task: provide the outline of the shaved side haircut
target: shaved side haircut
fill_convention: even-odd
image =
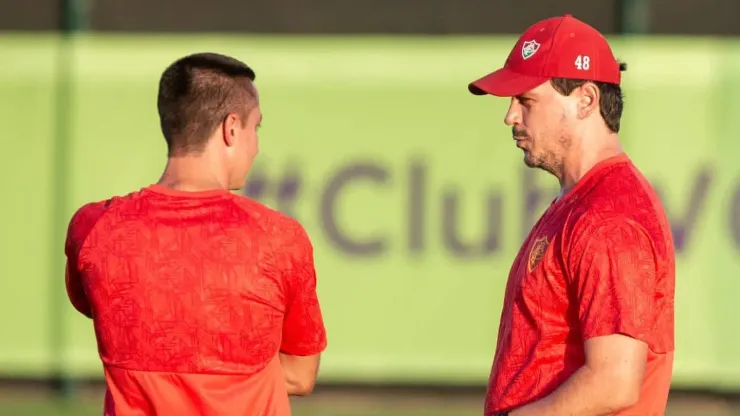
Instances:
[[[254,86],[255,72],[243,62],[231,57],[214,53],[198,53],[181,58],[166,68],[160,79],[157,104],[161,128],[168,147],[168,156],[173,157],[199,153],[203,150],[208,139],[219,125],[232,113],[240,114],[243,123],[250,109],[256,104],[257,98]]]

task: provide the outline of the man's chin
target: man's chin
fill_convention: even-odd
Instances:
[[[540,167],[540,163],[538,163],[538,161],[531,157],[531,155],[528,151],[524,150],[524,156],[523,160],[526,166],[530,168],[538,168]]]
[[[552,170],[548,168],[545,164],[540,161],[532,160],[526,157],[525,156],[524,161],[525,165],[529,168],[534,169],[538,169],[542,170],[546,172],[552,173]]]

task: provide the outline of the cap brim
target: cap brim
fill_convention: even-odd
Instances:
[[[513,71],[507,68],[502,68],[469,84],[468,88],[471,93],[475,95],[492,95],[500,97],[509,97],[521,95],[535,88],[549,80],[548,77],[524,75]]]

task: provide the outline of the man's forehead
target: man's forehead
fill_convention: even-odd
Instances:
[[[548,96],[555,91],[550,82],[548,81],[518,96],[519,98],[534,99],[543,98]]]
[[[528,91],[518,95],[517,98],[522,98],[527,99],[536,98],[536,96],[538,95],[531,90]]]
[[[550,92],[552,89],[550,82],[549,81],[542,84],[541,84],[525,93],[526,94],[530,96],[541,96]]]

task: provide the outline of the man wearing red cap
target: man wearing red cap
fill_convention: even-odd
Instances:
[[[568,15],[537,22],[523,33],[502,68],[468,85],[473,94],[512,97],[505,119],[528,167],[541,168],[558,178],[562,190],[530,232],[510,270],[485,407],[485,415],[537,416],[616,415],[663,416],[665,411],[672,372],[674,345],[674,306],[675,256],[672,235],[665,211],[650,184],[622,150],[618,138],[622,110],[621,73],[627,67],[616,60],[606,39],[594,28]]]

